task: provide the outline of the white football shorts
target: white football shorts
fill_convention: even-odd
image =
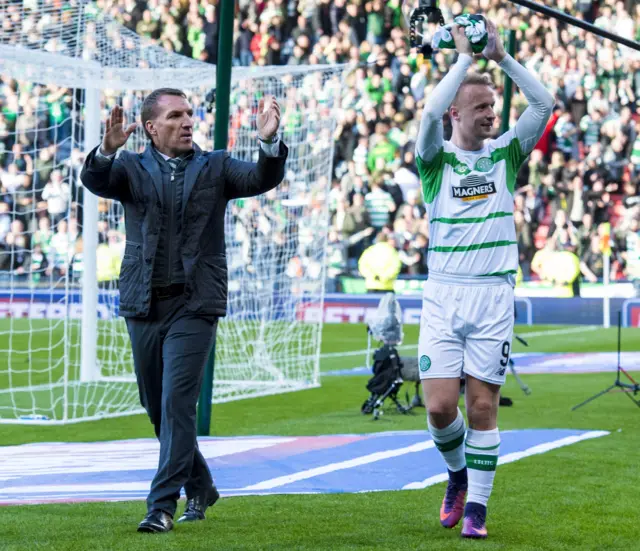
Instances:
[[[418,356],[419,360],[420,379],[459,378],[464,373],[486,382],[501,385],[505,382],[511,350],[514,322],[514,291],[511,283],[499,278],[490,278],[478,282],[465,280],[465,284],[430,280],[425,283],[421,316]]]

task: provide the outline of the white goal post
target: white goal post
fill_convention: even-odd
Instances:
[[[142,99],[152,88],[177,87],[185,91],[195,111],[194,141],[205,149],[212,149],[215,112],[215,66],[174,54],[144,40],[97,10],[92,3],[79,1],[66,10],[48,3],[34,11],[31,3],[0,0],[0,12],[10,23],[0,37],[0,76],[14,88],[19,106],[17,121],[34,121],[31,128],[18,123],[11,136],[33,165],[20,169],[21,183],[14,195],[26,203],[10,213],[30,267],[0,273],[0,423],[67,423],[141,412],[126,328],[118,315],[117,275],[125,240],[122,206],[85,192],[78,177],[83,156],[100,142],[104,118],[114,105],[122,105],[128,120],[138,120]],[[333,140],[345,66],[234,67],[230,116],[230,154],[244,160],[256,160],[258,152],[254,115],[261,95],[274,94],[282,106],[282,136],[290,151],[283,184],[263,196],[230,203],[225,222],[229,278],[229,314],[219,323],[213,401],[218,402],[319,386],[321,322],[303,322],[304,308],[323,306],[325,252],[328,227],[328,193],[332,174]],[[69,190],[65,208],[59,213],[52,198],[40,188],[49,184],[55,189]],[[146,145],[146,138],[138,128],[126,146],[140,152]],[[39,175],[49,174],[47,183]]]

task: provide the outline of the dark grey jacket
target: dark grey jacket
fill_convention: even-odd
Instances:
[[[250,163],[231,158],[225,151],[204,152],[194,145],[195,152],[186,169],[182,205],[182,258],[186,280],[185,295],[188,309],[204,316],[226,316],[227,296],[227,271],[225,250],[224,217],[228,201],[235,198],[255,196],[274,188],[283,180],[285,163],[288,153],[287,147],[281,142],[279,157],[268,157],[261,148],[258,163]],[[95,161],[96,148],[87,157],[81,173],[81,179],[85,187],[98,196],[120,201],[125,206],[126,246],[120,276],[120,315],[126,317],[146,317],[149,311],[151,296],[151,281],[161,222],[162,204],[162,181],[159,166],[149,146],[141,155],[123,150],[118,157],[105,167]]]

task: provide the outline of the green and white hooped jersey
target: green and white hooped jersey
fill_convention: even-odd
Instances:
[[[418,157],[417,162],[429,218],[430,236],[428,255],[429,271],[441,276],[464,277],[515,276],[518,268],[518,253],[513,216],[514,204],[513,195],[517,173],[525,158],[514,128],[489,143],[480,151],[473,152],[463,151],[447,140],[429,163]]]

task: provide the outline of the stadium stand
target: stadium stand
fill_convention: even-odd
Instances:
[[[425,98],[453,60],[454,52],[437,51],[431,60],[421,64],[409,53],[398,0],[238,0],[233,58],[235,66],[348,62],[355,66],[344,90],[335,141],[334,173],[330,196],[331,224],[328,259],[330,276],[356,275],[359,256],[382,231],[400,252],[403,275],[422,276],[427,273],[428,222],[420,198],[420,185],[413,157],[414,142]],[[496,21],[509,21],[517,31],[517,59],[539,76],[558,101],[552,118],[543,137],[518,176],[515,221],[524,279],[540,277],[530,268],[535,253],[543,249],[572,252],[578,256],[584,281],[601,280],[603,265],[600,252],[610,223],[613,279],[640,280],[640,55],[584,32],[496,0],[440,1],[446,21],[465,11],[482,13]],[[34,87],[0,76],[0,276],[13,272],[29,285],[39,285],[49,275],[71,270],[77,282],[82,275],[82,246],[79,228],[82,193],[77,175],[83,160],[82,152],[63,147],[71,133],[75,100],[71,91],[50,86]],[[203,0],[100,0],[95,4],[127,27],[173,51],[215,64],[217,53],[216,3]],[[633,0],[558,0],[557,7],[628,38],[640,39],[640,6]],[[107,204],[101,205],[99,279],[106,281],[116,278],[124,241],[122,220],[113,220]],[[262,233],[277,243],[280,225],[272,213],[249,202],[234,207],[239,232],[250,236],[258,224]],[[6,17],[3,32],[22,32],[37,39],[47,22],[28,17],[14,28]],[[512,125],[524,108],[524,97],[516,91],[509,118]],[[283,128],[296,117],[296,107],[283,100]],[[197,126],[204,128],[213,121],[204,109],[196,109]],[[500,72],[488,67],[500,93],[503,85]],[[299,225],[300,251],[304,251],[304,221],[289,221]],[[313,217],[319,206],[310,203],[305,214]],[[50,51],[64,51],[65,44],[51,43]],[[298,268],[290,263],[287,271],[294,278]],[[502,97],[498,93],[497,114],[502,112]],[[127,101],[142,101],[133,94]]]

